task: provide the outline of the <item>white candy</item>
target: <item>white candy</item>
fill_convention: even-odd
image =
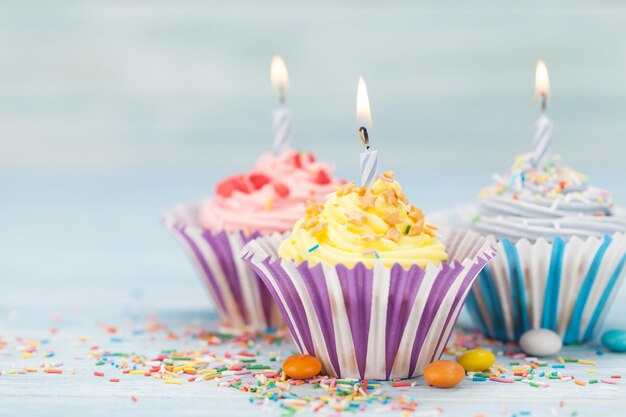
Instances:
[[[521,337],[519,341],[520,346],[527,355],[539,356],[538,357],[550,356],[558,353],[562,347],[562,341],[559,335],[548,329],[535,329],[525,332]]]

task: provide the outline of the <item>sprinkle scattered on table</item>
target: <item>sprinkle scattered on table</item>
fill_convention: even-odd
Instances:
[[[234,389],[247,394],[247,402],[290,416],[304,410],[336,415],[368,410],[377,412],[398,411],[405,415],[438,415],[445,411],[443,407],[432,408],[420,407],[416,388],[431,389],[422,378],[384,382],[353,379],[341,379],[320,375],[305,380],[289,379],[280,367],[284,359],[278,351],[293,350],[288,333],[284,329],[261,334],[223,325],[211,332],[195,324],[191,324],[177,332],[152,319],[138,328],[121,330],[120,326],[102,325],[102,343],[97,343],[87,338],[80,338],[75,345],[84,348],[85,355],[93,364],[92,377],[104,383],[123,383],[130,378],[147,383],[163,383],[174,389],[184,389],[187,384],[207,384],[222,389]],[[546,360],[528,356],[515,345],[486,339],[479,333],[469,328],[458,327],[441,359],[454,360],[463,353],[475,348],[488,349],[496,355],[496,361],[487,371],[467,372],[463,383],[455,389],[463,389],[463,384],[496,384],[500,386],[525,384],[530,389],[547,389],[553,384],[571,384],[572,389],[611,389],[620,383],[621,375],[614,373],[601,374],[594,368],[602,359],[604,352],[591,349],[583,350],[584,357],[553,357]],[[52,360],[55,355],[48,339],[7,338],[0,336],[0,357],[11,358],[11,369],[0,369],[0,375],[23,375],[40,372],[50,375],[50,383],[54,383],[54,378],[72,377],[77,374],[75,369],[65,367],[61,360]],[[148,342],[144,353],[124,350],[124,342],[143,337]],[[155,348],[170,340],[175,348],[163,350]],[[131,395],[131,401],[137,402],[137,396]],[[516,415],[530,415],[521,410]],[[26,361],[28,365],[20,366],[20,361]],[[33,360],[41,361],[36,367]]]

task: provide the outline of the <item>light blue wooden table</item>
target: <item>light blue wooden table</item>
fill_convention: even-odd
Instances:
[[[154,317],[178,335],[192,323],[209,329],[215,326],[209,303],[191,266],[174,240],[159,226],[159,216],[172,202],[202,194],[200,182],[136,177],[123,180],[115,178],[19,178],[19,182],[9,175],[1,182],[4,197],[0,204],[0,278],[0,335],[9,341],[6,351],[0,354],[0,371],[38,365],[46,360],[63,363],[64,375],[51,375],[40,373],[0,376],[0,408],[2,415],[19,416],[202,415],[224,416],[280,415],[283,411],[275,403],[269,407],[269,414],[263,413],[264,407],[249,404],[249,395],[233,389],[215,387],[214,381],[179,386],[133,375],[123,375],[121,383],[110,383],[107,379],[121,375],[109,367],[95,367],[95,360],[86,356],[92,344],[114,351],[128,351],[157,355],[161,349],[187,349],[202,344],[193,340],[167,340],[161,335],[152,341],[147,334],[132,331],[144,329],[148,319]],[[438,415],[437,407],[444,410],[443,416],[511,416],[530,411],[532,416],[555,415],[620,415],[626,403],[626,389],[623,384],[580,387],[571,382],[553,382],[548,389],[534,389],[525,384],[481,383],[466,381],[452,390],[440,390],[427,387],[422,378],[417,378],[419,385],[403,393],[415,396],[420,405],[414,415]],[[595,374],[586,373],[590,366],[568,365],[567,372],[586,380],[620,374],[626,378],[626,355],[607,354],[590,358],[598,361]],[[12,349],[16,337],[50,340],[42,350],[53,349],[54,357],[23,359]],[[623,290],[608,320],[611,327],[623,323],[625,298]],[[596,346],[566,348],[562,354],[585,358]],[[114,338],[103,330],[102,324],[116,326],[121,330]],[[278,349],[284,358],[294,346],[284,345]],[[105,378],[93,377],[94,370],[105,371]],[[306,395],[308,388],[296,387],[293,392]],[[498,358],[505,366],[511,359]],[[367,408],[373,415],[379,406]],[[82,337],[89,342],[78,343]],[[421,189],[426,195],[432,191]]]
[[[117,384],[93,376],[94,361],[86,358],[88,344],[76,345],[79,338],[87,338],[104,348],[158,353],[163,348],[183,349],[183,341],[150,340],[129,330],[143,326],[151,313],[177,333],[195,319],[208,328],[212,326],[211,306],[191,266],[176,242],[158,225],[161,214],[174,203],[207,195],[220,174],[246,169],[270,144],[271,111],[277,99],[269,84],[269,58],[276,53],[284,55],[291,75],[288,102],[294,111],[294,147],[315,150],[320,158],[337,162],[340,176],[356,177],[358,144],[354,123],[355,86],[359,74],[367,78],[375,128],[372,137],[384,168],[394,168],[403,184],[412,184],[407,195],[427,211],[469,201],[495,170],[505,169],[516,153],[527,151],[532,141],[532,126],[539,109],[530,102],[534,64],[539,57],[547,60],[554,89],[548,110],[556,122],[555,145],[577,169],[593,174],[593,182],[614,191],[620,204],[626,205],[624,174],[626,83],[626,8],[620,2],[572,0],[511,2],[443,0],[436,2],[317,1],[313,2],[176,0],[88,1],[0,0],[0,336],[9,339],[9,355],[0,354],[0,371],[41,363],[42,359],[22,359],[12,351],[15,337],[47,339],[56,356],[48,360],[76,369],[76,375],[0,375],[0,416],[222,415],[262,415],[262,408],[250,405],[246,394],[209,383],[172,386],[144,378],[128,378]],[[421,403],[415,415],[429,415],[440,406],[447,416],[510,416],[527,410],[534,415],[624,415],[626,395],[623,385],[582,387],[566,382],[541,391],[524,385],[464,382],[452,391],[431,389],[421,384],[409,390]],[[626,356],[604,355],[596,368],[599,374],[626,373]],[[626,327],[626,291],[623,287],[606,325]],[[122,342],[113,342],[100,323],[120,326]],[[584,369],[572,366],[572,373],[589,378]],[[576,356],[596,347],[564,352]]]

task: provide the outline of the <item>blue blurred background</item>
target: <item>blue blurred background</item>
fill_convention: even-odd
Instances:
[[[356,178],[360,148],[355,123],[356,80],[360,74],[367,80],[373,116],[372,140],[384,169],[394,169],[412,200],[430,211],[473,200],[479,188],[489,183],[492,172],[504,170],[518,153],[529,151],[539,104],[532,102],[535,62],[542,57],[549,67],[552,93],[547,110],[556,124],[555,148],[569,164],[590,175],[591,183],[614,190],[616,202],[626,204],[624,153],[626,149],[626,4],[618,1],[561,1],[383,2],[361,1],[337,2],[207,1],[196,0],[74,1],[0,0],[0,281],[0,314],[12,314],[28,303],[51,309],[78,308],[117,312],[132,305],[147,309],[204,311],[209,304],[191,267],[175,241],[158,225],[161,214],[174,203],[208,196],[219,177],[249,168],[261,152],[271,148],[271,113],[278,101],[268,79],[271,55],[283,55],[291,76],[287,102],[294,113],[294,148],[315,150],[320,158],[335,162],[339,175]],[[170,296],[153,300],[165,288]],[[626,293],[623,289],[617,304],[624,304]],[[616,311],[608,320],[619,325]]]

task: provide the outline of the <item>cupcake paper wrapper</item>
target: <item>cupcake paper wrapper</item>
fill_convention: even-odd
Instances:
[[[318,264],[310,268],[306,262],[297,265],[291,261],[284,261],[277,257],[277,248],[285,237],[278,234],[253,240],[244,247],[243,257],[264,280],[282,313],[299,351],[316,356],[322,363],[326,373],[333,376],[384,380],[394,378],[406,378],[420,375],[427,364],[440,357],[451,333],[468,292],[478,273],[495,254],[495,246],[489,240],[470,232],[450,232],[444,241],[451,259],[459,259],[439,266],[429,265],[425,270],[416,265],[405,271],[399,264],[389,269],[378,263],[370,270],[361,263],[350,269],[342,265],[331,267]]]
[[[467,300],[467,306],[473,320],[488,336],[507,341],[517,341],[525,331],[535,328],[546,328],[557,332],[563,339],[564,343],[575,343],[592,339],[600,329],[615,295],[625,275],[626,251],[626,236],[620,232],[600,237],[572,238],[566,241],[557,237],[552,243],[542,239],[532,242],[524,238],[516,242],[505,239],[498,241],[498,256],[482,271]],[[448,226],[464,223],[466,228],[470,223],[471,215],[476,210],[471,206],[465,206],[446,213],[435,214],[430,220]]]
[[[199,204],[186,204],[174,208],[165,215],[163,222],[166,228],[172,232],[180,242],[195,266],[213,301],[222,320],[237,325],[250,326],[261,330],[269,328],[284,326],[284,322],[269,292],[257,274],[249,268],[247,264],[241,260],[240,253],[244,245],[251,240],[261,235],[257,232],[247,235],[243,231],[231,232],[224,231],[217,233],[202,230],[198,222]]]

